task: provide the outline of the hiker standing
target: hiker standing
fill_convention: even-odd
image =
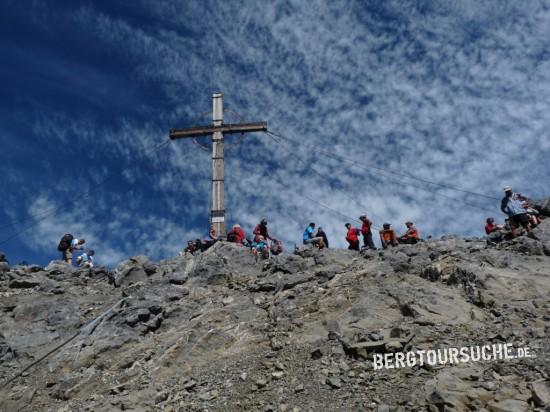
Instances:
[[[323,237],[322,237],[317,234],[315,234],[315,223],[313,222],[312,221],[304,231],[303,234],[303,243],[304,245],[308,244],[312,244],[317,246],[320,249],[324,248],[324,241]]]
[[[363,236],[363,239],[364,247],[370,249],[376,250],[376,248],[373,241],[371,229],[372,225],[372,221],[368,220],[366,214],[359,217],[359,218],[362,222],[361,232]]]
[[[349,244],[348,248],[349,250],[353,250],[360,251],[360,243],[359,239],[360,229],[352,227],[351,223],[346,223],[345,226],[347,230],[346,239]]]
[[[269,236],[267,225],[268,224],[267,219],[263,218],[259,224],[257,224],[253,231],[254,237],[254,242],[258,242],[259,240],[259,236],[263,236],[264,240],[274,240],[273,238]]]
[[[503,189],[505,194],[501,202],[500,210],[509,217],[512,236],[517,237],[517,230],[521,225],[526,229],[528,233],[531,232],[531,224],[526,210],[524,204],[527,198],[518,193],[513,193],[511,186],[507,186]]]
[[[85,243],[85,239],[79,239],[75,238],[70,234],[65,234],[62,238],[58,245],[58,251],[62,252],[62,259],[71,266],[72,264],[72,253],[76,250],[83,250],[83,244]]]

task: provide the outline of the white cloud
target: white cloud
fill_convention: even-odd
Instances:
[[[128,171],[127,184],[135,184],[127,213],[140,213],[140,205],[150,194],[139,182],[148,177],[163,194],[157,197],[159,211],[140,218],[126,215],[108,223],[124,233],[123,225],[136,223],[135,232],[119,235],[125,240],[120,252],[143,251],[164,256],[176,250],[165,242],[167,232],[170,245],[200,235],[205,228],[173,229],[209,216],[210,158],[187,141],[176,141],[158,157],[148,153],[166,137],[168,128],[185,126],[187,121],[210,108],[210,93],[222,90],[228,105],[249,120],[268,119],[270,128],[301,143],[284,149],[263,135],[247,136],[240,147],[227,153],[227,205],[231,218],[250,229],[263,216],[270,218],[272,230],[290,244],[300,240],[303,229],[311,219],[326,228],[335,245],[345,246],[343,219],[305,198],[311,197],[353,218],[364,212],[373,216],[378,227],[387,219],[399,230],[405,220],[413,219],[424,234],[480,234],[487,214],[499,216],[498,202],[420,183],[407,178],[342,162],[337,156],[348,157],[366,166],[405,173],[497,197],[505,183],[534,196],[548,195],[550,145],[547,133],[550,122],[549,10],[536,1],[519,8],[515,2],[384,2],[374,6],[356,2],[247,2],[236,8],[231,2],[200,3],[194,9],[184,2],[143,2],[140,7],[150,13],[152,23],[141,27],[127,19],[110,17],[91,7],[81,9],[72,19],[105,46],[126,56],[132,63],[136,81],[158,85],[172,106],[170,111],[155,111],[157,117],[138,122],[134,119],[122,119],[116,128],[83,127],[90,119],[46,115],[34,124],[34,132],[66,142],[76,131],[87,130],[80,141],[94,142],[97,153],[107,152],[137,166]],[[314,152],[311,145],[336,154],[333,158]],[[295,191],[285,190],[278,180],[291,184]],[[106,193],[102,201],[108,204],[114,193]],[[321,171],[325,179],[310,171],[312,166]],[[486,212],[468,205],[482,205]],[[285,151],[291,150],[301,161]]]

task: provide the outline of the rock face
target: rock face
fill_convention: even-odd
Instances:
[[[451,237],[361,255],[353,251],[307,248],[258,263],[245,247],[219,242],[202,255],[180,257],[155,263],[140,255],[121,263],[112,274],[101,269],[79,270],[55,261],[46,268],[16,266],[0,276],[0,376],[4,377],[0,393],[0,410],[20,411],[342,411],[473,410],[498,411],[543,410],[549,404],[550,262],[550,219],[545,219],[532,238],[523,237],[491,247],[482,240]],[[508,343],[529,350],[535,357],[500,360],[375,369],[373,356],[415,351]],[[24,368],[60,345],[50,356],[6,384]]]

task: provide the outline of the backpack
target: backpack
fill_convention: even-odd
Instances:
[[[57,248],[59,252],[60,251],[65,251],[70,248],[71,243],[74,238],[72,234],[65,234],[60,241]]]

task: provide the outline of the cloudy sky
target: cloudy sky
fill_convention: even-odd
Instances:
[[[451,233],[470,236],[481,234],[485,218],[491,214],[502,221],[498,206],[504,184],[535,198],[550,196],[550,4],[545,1],[404,1],[177,1],[2,1],[0,7],[0,44],[2,52],[0,92],[0,247],[14,263],[24,260],[44,264],[57,257],[56,244],[65,232],[86,238],[101,264],[112,265],[129,256],[143,253],[157,260],[175,255],[190,238],[203,237],[209,228],[211,155],[188,139],[165,144],[169,129],[210,123],[211,93],[224,93],[226,122],[265,120],[278,138],[261,133],[226,137],[226,206],[230,223],[239,222],[249,233],[258,220],[267,216],[272,234],[284,240],[287,250],[301,241],[301,233],[310,220],[324,226],[334,246],[345,247],[345,222],[366,212],[379,227],[386,220],[401,232],[407,219],[415,221],[423,236]],[[208,137],[198,140],[208,149]]]

